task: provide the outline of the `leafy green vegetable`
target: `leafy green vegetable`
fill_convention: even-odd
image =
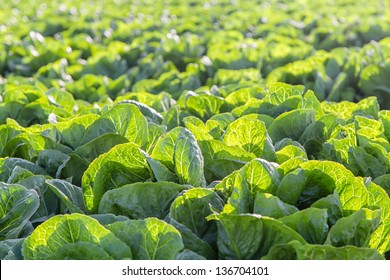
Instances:
[[[44,259],[117,259],[132,258],[132,253],[128,246],[119,239],[111,232],[98,223],[95,219],[89,217],[81,214],[73,214],[71,215],[60,215],[53,217],[39,226],[23,243],[22,253],[25,259],[41,260]],[[80,247],[80,251],[75,249]]]
[[[69,210],[72,213],[84,213],[85,207],[81,188],[71,184],[63,180],[53,179],[55,180],[46,180],[46,182],[50,188],[61,200]]]
[[[265,147],[267,144],[267,134],[265,125],[259,120],[252,120],[240,118],[228,125],[225,135],[222,141],[230,146],[234,146],[242,148],[248,152],[254,154],[258,157],[261,157],[264,153]],[[268,140],[268,145],[270,145]]]
[[[207,141],[201,141],[199,145],[202,151],[204,157],[205,171],[206,180],[211,181],[217,179],[221,179],[228,175],[232,172],[240,168],[256,156],[251,153],[249,153],[242,149],[230,147],[219,141],[213,140]]]
[[[180,134],[176,141],[174,151],[174,157],[175,171],[179,178],[179,182],[183,184],[190,184],[190,185],[203,187],[206,184],[205,179],[203,174],[204,162],[203,156],[199,147],[193,135],[189,131],[184,129]]]
[[[136,105],[125,103],[123,104],[118,104],[110,110],[105,113],[91,124],[86,131],[82,142],[86,143],[106,133],[113,133],[121,135],[128,139],[129,141],[137,144],[141,147],[146,147],[148,136],[148,126],[146,118],[141,113]]]
[[[258,215],[242,214],[238,215],[234,214],[214,214],[208,218],[218,220],[218,241],[219,257],[223,259],[254,259],[259,258],[267,254],[270,248],[278,244],[284,244],[296,239],[303,244],[306,243],[300,235],[280,222],[273,219],[262,217]]]
[[[7,239],[9,240],[0,241],[0,259],[5,260],[22,260],[23,258],[21,251],[22,245],[24,241],[24,239]]]
[[[106,192],[103,196],[100,203],[98,213],[112,213],[118,215],[123,215],[133,219],[144,219],[150,217],[156,217],[162,220],[168,214],[170,206],[175,198],[184,190],[188,188],[187,186],[177,184],[169,182],[147,182],[143,183],[135,183],[123,186]]]
[[[334,260],[384,260],[383,256],[378,253],[375,249],[363,248],[352,246],[337,247],[333,247],[328,245],[315,245],[307,244],[303,245],[296,241],[292,241],[287,244],[283,245],[277,245],[271,248],[270,253],[262,258],[264,260]]]
[[[254,203],[254,208],[253,212],[256,214],[259,214],[277,219],[294,213],[300,211],[295,207],[283,202],[278,197],[268,193],[264,193],[259,191],[256,196]]]
[[[380,253],[384,253],[390,250],[390,243],[388,239],[382,237],[388,235],[390,230],[390,199],[384,190],[377,185],[371,182],[368,187],[369,195],[369,205],[378,207],[382,210],[381,215],[381,220],[378,227],[373,233],[370,238],[369,245],[372,248],[376,248]]]
[[[277,117],[274,121],[270,126],[268,130],[271,139],[275,142],[282,140],[284,138],[290,138],[294,140],[298,140],[305,130],[307,126],[314,122],[315,116],[315,112],[312,110],[303,109],[294,110],[289,112],[284,113]]]
[[[129,183],[142,182],[150,178],[150,172],[144,156],[136,145],[132,143],[117,145],[108,152],[100,156],[91,163],[85,172],[82,179],[82,186],[84,198],[87,210],[95,212],[97,211],[100,201],[105,192],[108,190],[122,186]]]
[[[330,230],[326,240],[325,244],[329,244],[336,247],[340,247],[348,245],[354,245],[360,247],[367,247],[369,242],[370,236],[377,228],[379,226],[381,211],[377,210],[372,211],[367,209],[362,209],[358,211],[347,217],[340,218],[334,226]]]
[[[206,221],[206,217],[212,213],[212,210],[221,211],[223,207],[223,201],[214,191],[207,189],[199,188],[195,188],[187,191],[173,201],[169,212],[170,218],[172,218],[179,223],[187,227],[200,238],[206,238],[205,235],[215,232],[215,223]]]
[[[324,209],[308,208],[303,210],[281,218],[279,220],[285,224],[299,233],[308,243],[313,244],[323,244],[327,236],[328,232],[327,215],[327,211]]]
[[[234,181],[228,201],[224,208],[224,212],[233,213],[247,213],[252,211],[255,197],[258,192],[275,193],[276,187],[279,183],[279,174],[276,168],[273,164],[261,159],[254,159],[243,167],[239,171],[234,177]]]
[[[1,197],[0,206],[0,240],[10,239],[14,239],[18,238],[27,222],[39,207],[39,197],[35,190],[29,190],[20,185],[0,183],[0,199]]]
[[[178,231],[172,226],[162,221],[155,218],[148,218],[144,220],[132,220],[114,223],[107,226],[116,236],[130,247],[133,253],[134,259],[149,260],[164,260],[175,259],[180,250],[183,249],[183,245],[181,237]]]
[[[169,223],[173,226],[179,231],[183,241],[184,247],[194,252],[199,255],[203,256],[207,259],[216,259],[216,254],[213,248],[210,244],[203,240],[193,233],[190,229],[173,219],[169,217]]]

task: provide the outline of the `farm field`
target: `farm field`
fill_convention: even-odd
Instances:
[[[86,1],[11,0],[0,2],[0,260],[98,259],[171,260],[390,260],[390,3],[386,0],[278,0],[177,0],[159,1],[104,0]]]

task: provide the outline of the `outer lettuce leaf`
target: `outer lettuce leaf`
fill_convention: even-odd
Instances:
[[[35,190],[38,195],[39,199],[39,207],[31,217],[30,220],[32,222],[40,222],[44,220],[53,215],[57,214],[61,211],[60,206],[60,201],[54,192],[50,189],[48,184],[45,181],[47,177],[42,175],[35,175],[18,181],[14,183],[16,183],[25,187],[25,188]],[[19,168],[20,167],[15,167],[14,171]]]
[[[93,122],[88,128],[83,138],[82,143],[86,143],[98,137],[107,133],[113,133],[121,135],[128,139],[130,141],[144,148],[147,144],[148,140],[148,124],[146,119],[139,110],[135,104],[124,104],[118,104],[108,111],[103,113],[101,117]]]
[[[159,125],[154,123],[150,123],[149,121],[148,126],[148,131],[149,129],[148,136],[148,141],[147,148],[145,149],[147,153],[151,153],[153,150],[159,138],[166,132],[167,128],[167,127],[163,125]]]
[[[358,105],[355,103],[347,101],[335,102],[325,101],[321,103],[322,110],[326,113],[332,113],[339,117],[340,118],[347,120],[351,119],[353,116],[354,111],[358,108]]]
[[[294,145],[288,145],[284,147],[276,152],[276,161],[278,164],[282,164],[284,162],[288,161],[288,160],[293,158],[300,157],[306,159],[307,159],[307,155],[305,149],[302,147],[301,147]]]
[[[203,120],[206,120],[219,113],[220,108],[223,104],[225,100],[221,98],[216,96],[204,94],[194,95],[196,94],[189,96],[186,102],[186,106],[189,112],[194,115],[199,117]]]
[[[336,223],[330,230],[326,240],[324,244],[331,245],[336,247],[340,247],[348,245],[353,245],[359,247],[368,247],[370,239],[371,234],[378,228],[380,222],[381,210],[370,210],[365,208],[357,211],[348,217],[340,218]]]
[[[390,251],[390,199],[387,193],[381,188],[377,185],[371,182],[368,187],[369,195],[369,205],[378,207],[382,210],[381,215],[381,219],[378,227],[373,233],[370,238],[369,243],[369,247],[377,249],[379,253],[385,253]]]
[[[382,123],[384,131],[383,132],[385,136],[389,141],[390,137],[390,110],[381,110],[379,113],[379,121]]]
[[[278,82],[274,83],[270,83],[266,85],[270,93],[266,96],[265,100],[269,101],[269,103],[277,105],[282,103],[289,98],[293,96],[298,96],[303,95],[304,90],[305,92],[305,87],[301,85],[292,85],[284,83]]]
[[[336,114],[329,114],[331,113],[326,114],[319,118],[317,118],[317,112],[316,114],[316,121],[312,123],[308,126],[300,137],[299,142],[303,144],[308,155],[314,155],[318,156],[321,152],[323,148],[323,143],[330,138],[330,136],[335,126],[344,121],[337,118]]]
[[[130,220],[126,217],[124,216],[117,216],[113,214],[94,214],[89,216],[95,219],[102,225],[106,227],[108,225],[117,222],[125,221]]]
[[[276,192],[276,188],[280,180],[278,172],[275,165],[264,160],[260,159],[254,159],[243,167],[239,171],[235,176],[234,181],[228,201],[224,208],[224,213],[252,213],[253,211],[255,197],[259,191],[273,194]]]
[[[24,241],[24,239],[6,239],[8,240],[0,241],[0,260],[23,260],[23,257],[21,251],[22,245]]]
[[[130,247],[133,253],[134,259],[143,260],[166,260],[175,259],[177,255],[184,247],[180,233],[172,226],[163,221],[153,218],[148,218],[144,220],[131,220],[123,222],[117,222],[107,226],[116,236]]]
[[[153,94],[146,92],[132,92],[122,96],[118,96],[115,100],[115,102],[117,102],[134,100],[144,104],[152,108],[158,112],[163,112],[167,111],[174,101],[169,94],[165,92],[158,94]]]
[[[210,120],[215,121],[219,123],[221,129],[226,130],[227,126],[236,119],[233,115],[232,113],[221,113],[213,116]],[[272,120],[273,120],[271,117],[265,116]],[[207,122],[206,123],[207,125]]]
[[[278,244],[286,244],[292,240],[296,240],[304,245],[306,242],[299,234],[281,222],[270,218],[262,217],[258,215],[244,214],[214,214],[208,217],[209,220],[217,220],[218,228],[218,241],[217,241],[220,259],[258,259],[267,254],[272,247]]]
[[[228,126],[223,138],[223,142],[230,146],[239,147],[245,150],[250,153],[254,153],[258,158],[262,156],[269,157],[273,155],[269,155],[270,151],[267,151],[267,144],[268,146],[268,150],[272,148],[273,149],[272,145],[267,140],[267,131],[264,123],[259,120],[254,119],[252,120],[244,118],[240,118],[228,125]]]
[[[6,183],[10,184],[17,183],[20,181],[36,176],[34,174],[28,170],[24,168],[19,166],[15,166],[15,167],[12,171]]]
[[[251,213],[253,208],[254,203],[252,195],[250,192],[248,185],[245,180],[244,176],[241,172],[237,172],[232,178],[233,179],[231,193],[228,199],[226,204],[224,206],[223,213],[234,213],[236,214]]]
[[[80,146],[85,133],[88,128],[95,120],[99,118],[99,116],[94,114],[89,114],[75,117],[68,121],[60,122],[54,125],[60,134],[60,141],[61,143],[70,147],[74,149]]]
[[[274,143],[283,139],[284,138],[290,138],[294,140],[298,140],[302,135],[305,130],[309,125],[315,121],[315,111],[311,109],[298,109],[288,112],[284,113],[277,117],[274,121],[269,127],[268,132],[270,136]]]
[[[181,196],[177,197],[171,205],[169,215],[173,219],[188,228],[199,237],[205,239],[212,239],[214,238],[206,235],[214,235],[216,231],[216,227],[215,223],[206,220],[206,217],[212,213],[212,209],[217,211],[221,211],[223,207],[223,201],[213,190],[201,188],[195,188],[184,192]]]
[[[98,211],[99,204],[102,197],[107,190],[117,188],[129,183],[142,182],[147,180],[152,176],[144,155],[135,144],[131,143],[125,144],[117,145],[108,152],[100,156],[91,163],[85,172],[82,178],[82,186],[85,203],[87,211],[94,212]]]
[[[14,168],[18,166],[27,170],[34,174],[39,175],[39,174],[43,175],[47,175],[47,173],[43,168],[38,165],[26,160],[18,158],[0,158],[0,180],[4,182],[8,180],[13,172]]]
[[[57,179],[51,180],[46,180],[46,182],[50,188],[58,197],[65,205],[71,213],[85,213],[85,206],[83,198],[82,190],[81,188],[70,183],[66,181]]]
[[[277,165],[271,162],[259,158],[253,160],[244,166],[240,171],[244,177],[249,189],[252,196],[254,197],[258,191],[268,192],[271,193],[275,193],[280,180],[280,176],[277,169]]]
[[[8,155],[15,157],[26,159],[30,161],[36,161],[40,153],[44,152],[46,150],[55,150],[59,153],[60,152],[67,154],[73,151],[68,147],[56,142],[52,139],[42,134],[37,134],[33,132],[24,132],[11,139],[4,148],[4,153]]]
[[[378,185],[383,189],[384,189],[389,196],[390,196],[390,174],[387,174],[380,176],[374,179],[373,182]]]
[[[338,163],[329,161],[321,161],[311,160],[301,164],[299,168],[287,174],[282,180],[276,192],[277,196],[285,202],[293,205],[297,205],[301,207],[308,207],[317,200],[329,195],[336,191],[339,197],[341,205],[343,210],[343,214],[347,215],[367,205],[368,193],[364,185],[359,179],[355,178],[353,174],[342,165]]]
[[[184,129],[180,127],[175,127],[175,128],[164,134],[159,138],[151,154],[151,157],[159,161],[167,167],[171,172],[175,172],[175,168],[174,153],[176,142],[179,137]]]
[[[312,207],[323,209],[327,209],[328,221],[329,225],[332,226],[343,216],[342,207],[337,193],[335,190],[335,193],[322,198],[313,203],[311,206]]]
[[[88,168],[90,164],[87,160],[77,155],[78,154],[71,153],[70,155],[69,153],[70,159],[62,170],[62,177],[67,179],[70,182],[76,185],[81,186],[82,177],[84,173]]]
[[[160,125],[163,119],[162,115],[156,111],[156,110],[141,102],[133,100],[124,100],[119,103],[120,104],[133,104],[137,106],[137,107],[143,116],[144,115],[149,122],[153,122]]]
[[[150,217],[156,217],[163,220],[168,213],[170,206],[174,200],[182,191],[187,189],[188,186],[181,185],[170,182],[146,182],[142,183],[135,183],[123,186],[119,188],[107,191],[103,196],[100,203],[98,213],[112,213],[118,215],[123,215],[132,219],[144,219]]]
[[[308,161],[307,159],[300,157],[296,157],[283,162],[279,167],[279,172],[280,170],[281,174],[286,175],[292,171],[293,171],[298,168],[301,164]]]
[[[326,209],[308,208],[292,214],[279,219],[281,221],[288,226],[300,234],[308,243],[313,244],[323,244],[327,236],[329,228],[327,221],[328,218]]]
[[[44,168],[47,172],[47,173],[53,177],[58,178],[61,176],[61,172],[62,170],[70,159],[70,157],[62,152],[57,150],[46,149],[39,153],[37,161],[37,165],[38,164]]]
[[[27,222],[39,207],[39,198],[37,192],[34,190],[29,190],[20,185],[11,185],[3,183],[0,183],[0,240],[11,239],[18,238]]]
[[[213,248],[210,244],[203,240],[193,233],[190,229],[176,221],[175,219],[168,217],[167,218],[167,219],[171,225],[175,227],[180,233],[182,237],[183,243],[185,247],[186,248],[207,259],[217,259],[215,250]]]
[[[292,241],[287,244],[280,245],[276,245],[272,247],[267,255],[262,258],[262,260],[384,260],[384,257],[380,254],[374,249],[365,248],[361,248],[353,246],[335,247],[327,245],[322,245],[302,244],[296,241]]]
[[[390,74],[390,62],[386,62],[378,65],[376,64],[371,64],[365,67],[360,74],[359,85],[365,95],[373,95],[377,96],[381,104],[388,104],[389,100],[389,82],[387,78]]]
[[[239,172],[239,170],[235,170],[237,171],[234,171],[229,175],[224,178],[220,181],[214,181],[215,185],[214,184],[214,189],[220,196],[222,198],[225,200],[231,195],[233,190],[235,179],[237,175]]]
[[[186,128],[193,134],[197,141],[204,140],[211,140],[215,138],[210,134],[210,132],[208,128],[207,128],[203,122],[203,121],[198,118],[193,116],[190,116],[183,119]],[[210,120],[207,122],[211,122],[214,120]],[[221,125],[217,122],[219,127]]]
[[[50,219],[38,226],[35,230],[23,243],[22,252],[25,259],[39,260],[58,259],[118,259],[131,258],[132,254],[130,248],[112,233],[101,225],[93,218],[80,214],[74,214],[70,215],[58,215]]]
[[[301,168],[304,169],[307,174],[309,181],[314,181],[321,182],[331,188],[335,188],[339,196],[340,201],[344,214],[349,212],[358,210],[366,205],[368,201],[368,194],[367,190],[361,181],[354,177],[352,173],[339,163],[327,161],[315,161],[313,160],[306,163],[301,164]]]
[[[186,129],[183,129],[180,134],[176,141],[174,149],[174,160],[175,170],[181,184],[188,184],[192,185],[196,187],[204,187],[206,183],[204,175],[204,161],[202,153],[194,137],[190,131]]]
[[[176,260],[207,260],[204,257],[190,250],[186,249],[185,249],[176,256]]]
[[[10,140],[21,133],[23,132],[18,129],[18,128],[8,124],[4,125],[0,125],[0,136],[1,134],[0,141],[0,156],[6,156],[3,152],[4,149],[9,140]]]
[[[230,147],[223,143],[219,141],[215,140],[209,140],[205,141],[200,141],[199,145],[202,151],[204,157],[205,171],[205,176],[208,182],[215,180],[224,178],[234,171],[239,169],[251,160],[255,158],[255,155],[237,147]]]
[[[266,193],[259,191],[256,196],[254,203],[254,208],[253,213],[274,218],[276,219],[284,217],[292,214],[299,211],[299,209],[292,205],[287,204],[280,200],[277,196],[273,196],[272,194]]]
[[[150,156],[145,153],[144,154],[145,156],[149,166],[153,174],[154,179],[159,182],[169,181],[170,182],[174,182],[178,183],[179,181],[177,177],[177,175],[172,172],[163,164],[159,161],[150,157]]]
[[[261,100],[255,98],[251,99],[244,105],[233,110],[233,113],[240,116],[249,114],[253,113],[262,114],[268,115],[272,117],[276,117],[285,112],[300,108],[302,105],[302,96],[304,91],[304,87],[300,85],[295,86],[282,83],[270,83],[266,85],[268,89],[268,94]]]
[[[300,197],[305,187],[307,182],[307,178],[301,168],[299,168],[290,172],[284,176],[280,183],[276,192],[276,195],[284,202],[293,205],[298,205],[300,202]]]
[[[260,216],[248,215],[230,215],[224,214],[218,215],[214,214],[207,219],[217,220],[218,228],[218,242],[217,240],[219,255],[219,259],[251,259],[256,258],[256,253],[261,243],[262,236],[260,234],[263,230],[263,224]]]
[[[73,153],[80,157],[84,160],[90,163],[95,159],[102,154],[108,152],[112,148],[117,145],[122,144],[129,142],[124,136],[117,134],[111,133],[107,133],[100,136],[76,148]]]
[[[155,146],[151,155],[151,158],[160,162],[166,166],[169,170],[177,175],[180,183],[183,184],[190,184],[196,186],[205,186],[206,182],[203,173],[204,160],[200,149],[196,140],[191,132],[185,128],[177,127],[160,137]],[[157,163],[152,160],[152,163],[155,168]],[[157,169],[164,168],[161,167]]]
[[[179,126],[183,125],[182,121],[184,118],[189,116],[189,114],[179,109],[180,108],[176,105],[174,106],[172,106],[164,115],[164,119],[162,123],[162,124],[166,126],[168,131],[173,129]]]

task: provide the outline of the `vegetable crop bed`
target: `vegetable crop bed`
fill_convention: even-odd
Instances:
[[[318,259],[386,259],[390,250],[390,4],[388,0],[297,0],[261,1],[239,0],[190,0],[148,1],[106,0],[88,1],[10,0],[0,2],[0,259]]]

